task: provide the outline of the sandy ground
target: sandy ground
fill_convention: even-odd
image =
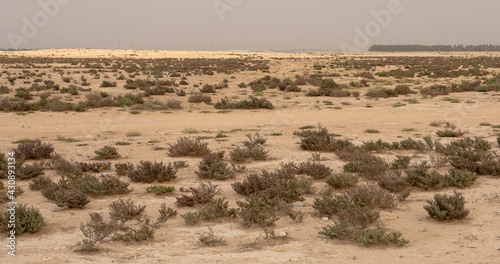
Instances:
[[[40,193],[29,190],[27,181],[17,182],[26,191],[16,201],[38,207],[46,220],[46,225],[36,234],[24,234],[18,238],[18,252],[15,258],[9,257],[5,245],[0,254],[0,263],[339,263],[498,263],[500,259],[500,183],[499,177],[481,176],[473,186],[461,191],[465,196],[470,214],[465,220],[443,223],[431,219],[422,207],[437,192],[414,189],[409,198],[394,209],[381,211],[381,222],[391,229],[400,231],[411,242],[403,247],[365,247],[355,242],[332,240],[318,234],[322,226],[332,223],[314,215],[315,210],[310,206],[297,208],[308,216],[299,224],[283,215],[274,228],[279,234],[290,233],[290,239],[267,241],[259,238],[255,246],[248,246],[264,232],[258,227],[244,228],[239,219],[228,219],[188,226],[180,216],[170,219],[157,230],[154,239],[146,242],[126,244],[107,240],[99,244],[100,252],[88,255],[73,252],[75,245],[84,238],[79,228],[80,223],[87,221],[89,212],[107,212],[110,202],[125,197],[147,206],[146,210],[149,216],[156,219],[161,202],[177,209],[180,215],[193,208],[175,208],[175,198],[180,192],[161,197],[146,193],[145,189],[149,184],[131,183],[132,194],[93,198],[82,210],[60,209]],[[222,114],[209,105],[196,106],[183,102],[184,109],[166,113],[147,111],[134,115],[119,108],[101,108],[82,113],[37,112],[23,116],[15,113],[0,113],[0,152],[6,152],[16,147],[14,141],[26,138],[40,138],[53,144],[57,152],[70,160],[91,161],[95,150],[118,141],[129,141],[134,144],[127,146],[116,146],[123,158],[114,162],[138,162],[142,160],[172,161],[185,160],[190,166],[179,171],[177,180],[166,183],[177,188],[196,186],[200,180],[194,173],[200,158],[169,158],[165,150],[155,151],[155,147],[166,147],[185,134],[185,128],[193,128],[201,132],[190,136],[214,136],[218,131],[227,131],[227,141],[206,140],[212,150],[226,150],[246,140],[245,134],[258,132],[268,138],[266,146],[274,160],[245,164],[252,171],[277,168],[279,163],[290,161],[303,162],[311,159],[310,152],[299,150],[300,139],[292,133],[301,126],[321,124],[332,132],[359,143],[380,138],[390,142],[409,137],[417,139],[429,134],[434,135],[437,128],[428,125],[431,121],[447,120],[468,132],[467,136],[480,136],[491,142],[495,152],[499,150],[494,129],[488,126],[480,126],[481,121],[500,125],[500,93],[459,93],[448,96],[461,100],[457,105],[443,100],[443,96],[421,100],[421,95],[376,100],[364,98],[308,98],[301,93],[275,94],[267,90],[264,95],[277,107],[273,110],[236,110]],[[178,57],[185,58],[214,57],[241,57],[286,58],[291,54],[171,51],[49,50],[21,52],[25,56],[86,57],[126,57],[133,53],[146,58]],[[293,76],[289,69],[304,69],[303,62],[310,66],[314,61],[276,61],[270,60],[271,75],[281,78],[285,75]],[[248,82],[266,75],[254,73],[234,73],[236,79],[216,97],[237,95],[241,93],[236,86],[239,82]],[[207,231],[211,226],[216,234],[225,238],[227,245],[219,247],[203,247],[198,241],[199,235]],[[246,177],[240,173],[233,181],[217,182],[221,190],[220,196],[228,199],[232,207],[236,207],[236,201],[245,199],[233,191],[230,184]],[[328,160],[323,163],[340,173],[343,164],[333,153],[323,153]],[[432,152],[397,151],[381,154],[389,159],[398,154],[428,157]],[[195,82],[218,83],[228,76],[194,77]],[[421,103],[394,108],[395,103],[415,98]],[[57,142],[57,136],[71,137],[81,141],[76,143]],[[323,58],[329,54],[300,54],[304,58]],[[318,179],[314,184],[318,191],[328,186]],[[141,137],[126,137],[128,131],[140,131]],[[326,99],[342,109],[329,108],[323,103]],[[364,134],[365,129],[379,129],[379,134]],[[305,195],[306,202],[312,205],[315,195]],[[439,193],[453,193],[453,188],[439,190]],[[53,171],[46,171],[53,180],[58,177]],[[95,80],[91,88],[101,90]],[[3,51],[0,55],[20,56]],[[348,82],[349,77],[342,77],[340,83]],[[119,83],[117,91],[126,92]],[[175,94],[163,97],[179,99]],[[413,127],[411,132],[401,131]],[[282,136],[270,136],[280,132]],[[159,143],[147,143],[156,139]],[[450,56],[435,54],[429,54],[433,56]],[[411,53],[404,56],[419,56]],[[468,53],[463,56],[476,56]]]

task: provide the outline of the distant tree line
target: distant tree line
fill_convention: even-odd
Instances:
[[[436,51],[449,52],[472,51],[483,52],[500,51],[500,45],[493,45],[488,45],[374,45],[369,48],[369,51],[380,52],[401,52],[424,51]]]
[[[14,48],[4,49],[0,48],[0,51],[28,51],[33,49],[12,49]]]

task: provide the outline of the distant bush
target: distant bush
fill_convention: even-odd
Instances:
[[[118,163],[114,165],[116,169],[116,173],[120,176],[127,176],[129,171],[131,171],[135,169],[135,166],[131,163]]]
[[[350,188],[354,187],[357,183],[359,178],[357,175],[349,173],[336,173],[338,174],[333,174],[327,177],[326,179],[326,183],[330,186],[336,189],[343,189]]]
[[[109,170],[111,167],[111,163],[109,162],[94,162],[90,163],[80,162],[78,164],[82,172],[95,172],[97,173],[102,171]]]
[[[189,212],[180,216],[185,220],[186,224],[192,225],[197,223],[202,220],[206,221],[210,221],[217,218],[228,217],[236,217],[237,211],[236,209],[230,209],[227,200],[226,202],[223,198],[219,198],[209,202],[204,205],[194,212]]]
[[[132,181],[137,182],[141,182],[150,183],[155,181],[162,182],[169,181],[176,178],[177,169],[175,169],[171,163],[167,165],[162,162],[141,161],[136,167],[135,169],[128,171],[128,176]]]
[[[95,151],[96,156],[95,159],[103,160],[108,159],[117,159],[121,157],[122,156],[118,153],[118,149],[114,147],[110,146],[105,146],[100,149]]]
[[[188,102],[191,103],[204,103],[208,104],[212,102],[212,98],[209,96],[201,93],[197,93],[192,95],[188,98]]]
[[[245,226],[249,226],[253,224],[256,224],[262,227],[267,227],[273,225],[279,218],[275,216],[275,211],[274,207],[270,205],[265,199],[257,197],[252,196],[243,201],[237,201],[237,205],[241,208],[238,214],[242,219]]]
[[[184,156],[203,157],[211,152],[208,147],[208,143],[202,142],[199,138],[193,139],[187,137],[179,138],[175,144],[170,144],[168,150],[169,156],[173,157]]]
[[[259,109],[257,108],[273,109],[274,107],[270,101],[269,101],[265,98],[258,98],[253,96],[249,96],[249,99],[243,100],[238,102],[234,102],[229,99],[228,97],[221,99],[221,101],[216,103],[214,106],[217,109]]]
[[[462,219],[466,217],[469,213],[469,210],[464,207],[465,203],[465,199],[460,192],[454,191],[454,195],[440,194],[435,194],[434,200],[427,200],[428,205],[425,205],[424,208],[428,213],[431,217],[441,221],[445,220]]]
[[[161,195],[175,191],[175,187],[171,186],[155,185],[153,186],[147,187],[146,190],[149,193],[153,193],[157,195]]]
[[[104,88],[107,87],[115,87],[117,86],[116,82],[103,81],[101,85],[99,86]]]
[[[35,141],[24,143],[20,143],[15,150],[16,155],[20,156],[24,159],[45,159],[50,158],[51,153],[54,151],[54,147],[49,143],[42,142],[38,139],[34,140]]]
[[[323,179],[331,175],[332,171],[332,169],[328,167],[323,164],[314,162],[304,162],[297,165],[297,169],[296,173],[299,174],[305,174],[315,179]]]
[[[201,182],[197,188],[189,187],[191,194],[190,196],[184,194],[175,198],[177,199],[176,204],[179,206],[189,206],[191,207],[195,205],[195,203],[204,204],[209,202],[213,199],[215,195],[219,193],[217,186],[210,183],[206,184]]]
[[[137,220],[141,217],[144,212],[146,206],[135,205],[135,203],[130,199],[126,200],[120,199],[111,203],[109,207],[110,208],[109,213],[112,220],[120,222],[122,225],[128,221],[135,219]]]
[[[222,158],[219,154],[211,153],[203,157],[203,160],[198,164],[199,171],[195,172],[200,178],[212,179],[221,180],[225,180],[234,177],[234,172]]]

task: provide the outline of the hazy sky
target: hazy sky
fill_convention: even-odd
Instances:
[[[132,49],[262,50],[275,49],[318,49],[339,50],[341,46],[357,48],[366,50],[370,44],[500,44],[500,20],[498,16],[500,1],[495,0],[303,0],[94,0],[0,0],[0,48],[99,48]],[[390,18],[383,16],[377,20],[372,12],[390,14]],[[49,3],[49,9],[45,8],[39,3]]]

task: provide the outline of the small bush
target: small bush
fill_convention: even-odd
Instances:
[[[53,144],[43,142],[43,143],[38,139],[37,139],[31,142],[21,143],[20,143],[15,150],[16,154],[21,156],[24,159],[46,159],[51,157],[49,156],[53,153],[54,149],[52,145]]]
[[[440,194],[435,194],[434,200],[427,200],[428,205],[425,205],[424,208],[428,213],[431,217],[441,221],[445,220],[462,219],[466,217],[469,213],[469,209],[465,209],[465,199],[460,192],[454,191],[454,195]]]
[[[35,191],[39,191],[45,188],[51,184],[53,182],[47,177],[38,177],[34,179],[33,180],[29,185],[30,190]]]
[[[40,214],[39,209],[33,207],[29,208],[24,204],[18,204],[15,209],[14,215],[15,217],[15,227],[10,230],[14,230],[16,235],[20,235],[26,232],[30,233],[34,233],[38,231],[42,228],[45,223],[44,217]],[[8,219],[11,219],[11,212],[6,210],[3,214],[4,220],[0,218],[0,222],[3,226],[7,226]]]
[[[126,233],[122,234],[116,234],[111,238],[114,240],[119,240],[125,242],[129,242],[133,240],[136,241],[141,241],[151,239],[155,236],[154,235],[155,230],[145,225],[143,225],[139,230],[135,230],[133,229]]]
[[[128,172],[134,170],[135,168],[135,166],[133,164],[129,163],[118,163],[114,165],[116,169],[116,173],[120,176],[124,176],[128,175]]]
[[[81,162],[80,161],[79,166],[82,172],[96,172],[96,173],[111,169],[111,163],[109,162],[97,162],[87,163]]]
[[[330,186],[336,189],[344,189],[354,187],[358,182],[359,177],[357,175],[350,173],[336,173],[338,174],[333,174],[326,178],[326,183]]]
[[[380,213],[364,208],[346,208],[348,209],[341,210],[338,214],[339,220],[342,222],[346,222],[352,225],[358,226],[364,229],[365,228],[374,223],[380,218]]]
[[[209,96],[201,93],[197,93],[192,95],[188,98],[188,102],[191,103],[204,103],[208,104],[212,102],[212,98]]]
[[[250,159],[257,160],[264,160],[268,159],[269,155],[268,152],[262,145],[258,144],[246,144],[245,148],[238,147],[231,149],[229,154],[232,161],[237,163],[241,163],[245,162]]]
[[[151,183],[155,181],[162,182],[169,181],[176,178],[177,168],[176,170],[170,162],[167,166],[162,162],[142,161],[136,166],[136,169],[128,171],[128,176],[132,181],[137,182]]]
[[[402,246],[410,242],[406,240],[402,237],[401,232],[394,231],[387,234],[387,229],[377,225],[376,229],[369,229],[363,230],[358,234],[356,239],[362,243],[366,246],[377,245],[384,245],[393,244],[397,246]]]
[[[110,209],[109,213],[112,220],[115,221],[119,221],[122,225],[128,221],[135,219],[138,220],[140,219],[144,211],[146,206],[135,205],[131,199],[126,200],[120,199],[111,203],[109,207]]]
[[[395,160],[391,163],[391,167],[394,169],[402,169],[406,168],[410,165],[411,157],[407,156],[403,156],[397,155]]]
[[[102,214],[93,212],[95,213],[89,213],[90,219],[86,224],[80,223],[80,229],[85,237],[86,237],[93,243],[100,241],[109,236],[116,231],[117,227],[116,222],[105,222],[103,218]]]
[[[158,223],[162,223],[166,222],[169,218],[174,217],[179,213],[175,210],[171,208],[167,208],[165,203],[162,203],[161,206],[162,207],[158,210],[160,215],[158,219]]]
[[[257,109],[259,108],[274,109],[274,107],[270,101],[269,101],[265,98],[258,98],[253,96],[249,96],[249,99],[244,100],[237,102],[233,102],[229,99],[227,97],[222,99],[213,106],[217,109]]]
[[[100,160],[111,159],[117,159],[121,157],[122,156],[118,153],[118,149],[114,147],[110,146],[104,146],[104,147],[100,149],[95,151],[96,157],[94,158]]]
[[[208,147],[208,143],[202,142],[199,138],[193,139],[187,137],[183,137],[178,139],[176,143],[169,145],[168,152],[169,156],[173,157],[184,156],[203,157],[211,152]]]
[[[116,82],[103,81],[101,85],[99,86],[104,88],[107,87],[115,87],[117,86]]]
[[[53,190],[52,184],[46,188],[42,190],[42,194],[47,198],[55,201],[56,205],[60,207],[72,208],[76,208],[80,209],[84,207],[90,201],[84,193],[80,189],[74,188],[65,189],[60,187],[56,189],[53,193],[53,199],[49,198],[51,197],[50,190]]]
[[[175,187],[171,186],[155,185],[153,186],[147,187],[146,190],[149,193],[153,193],[157,195],[161,195],[175,191]]]
[[[197,223],[202,220],[206,221],[210,221],[217,218],[228,217],[236,217],[237,211],[236,209],[230,209],[227,200],[226,202],[223,198],[219,198],[214,200],[207,203],[201,207],[195,212],[189,212],[180,216],[185,220],[186,224],[193,225]]]
[[[380,187],[391,192],[399,193],[405,191],[409,186],[408,180],[404,177],[402,176],[401,172],[388,172],[378,178],[377,180]]]
[[[302,162],[304,163],[300,163],[297,167],[297,174],[305,174],[315,179],[323,179],[327,177],[332,174],[332,169],[320,163],[312,162]]]
[[[43,171],[44,167],[37,163],[35,163],[31,165],[27,164],[24,164],[17,169],[16,173],[16,177],[18,177],[23,180],[27,179],[31,179],[36,177],[38,176],[45,175],[45,172]]]
[[[233,170],[230,168],[226,162],[224,162],[220,156],[214,153],[210,153],[203,157],[203,160],[198,164],[199,171],[195,172],[200,178],[212,179],[221,180],[225,180],[231,178],[233,178],[235,174]]]
[[[217,185],[213,185],[209,181],[208,184],[201,182],[197,188],[190,187],[191,196],[185,195],[180,196],[175,198],[177,199],[176,204],[179,206],[194,206],[195,203],[204,204],[210,202],[219,191],[217,189]]]
[[[226,244],[226,242],[223,237],[217,237],[214,232],[211,228],[209,228],[209,232],[201,234],[198,240],[205,246],[212,247]]]
[[[256,224],[262,227],[267,227],[273,225],[279,219],[275,215],[275,210],[265,199],[252,196],[253,197],[249,197],[244,201],[237,201],[237,204],[240,208],[238,215],[243,219],[243,223],[245,226],[249,226],[253,224]]]

